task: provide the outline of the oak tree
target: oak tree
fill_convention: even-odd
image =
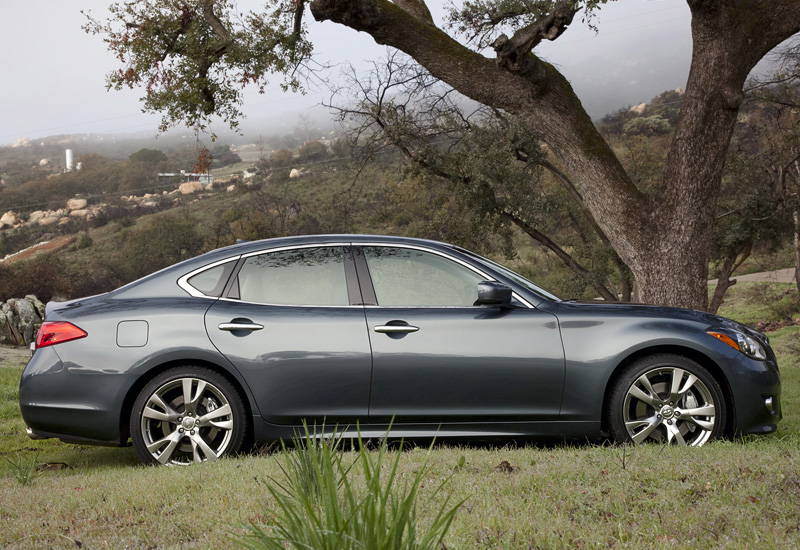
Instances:
[[[475,101],[516,116],[557,155],[593,216],[633,275],[640,301],[697,308],[707,307],[706,279],[717,198],[726,154],[742,99],[745,80],[758,61],[784,40],[800,31],[800,3],[796,0],[686,0],[692,15],[693,53],[685,97],[660,183],[645,191],[637,187],[595,126],[565,76],[533,51],[542,41],[559,39],[582,13],[589,14],[608,0],[465,0],[451,9],[449,32],[437,26],[423,0],[311,0],[307,5],[316,21],[330,21],[370,35],[376,42],[401,50],[422,65],[429,73]],[[312,50],[303,20],[307,0],[269,0],[263,13],[237,14],[234,0],[155,0],[112,4],[110,21],[90,20],[89,31],[104,32],[109,46],[120,58],[124,66],[110,77],[111,86],[145,86],[145,107],[165,112],[165,125],[179,121],[200,125],[213,112],[235,124],[241,102],[241,86],[252,83],[263,87],[270,73],[286,74],[285,87],[299,85],[297,69]],[[494,57],[484,55],[485,46],[492,46]]]

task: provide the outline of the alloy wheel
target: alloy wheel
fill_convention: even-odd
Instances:
[[[224,454],[230,445],[235,423],[234,413],[230,403],[223,392],[215,384],[202,379],[188,376],[172,380],[160,386],[148,398],[141,413],[141,435],[145,446],[154,459],[162,464],[181,465],[215,460]]]
[[[639,376],[627,390],[623,403],[623,421],[629,437],[637,444],[649,441],[666,442],[672,444],[698,446],[702,445],[712,437],[718,416],[717,405],[709,388],[700,378],[688,370],[678,367],[669,366],[652,369]]]

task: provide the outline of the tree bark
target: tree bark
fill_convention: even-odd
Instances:
[[[687,0],[692,11],[693,59],[684,102],[660,187],[648,196],[638,190],[594,125],[566,78],[556,68],[530,53],[512,63],[502,57],[496,63],[462,45],[429,22],[422,20],[387,0],[314,0],[310,7],[316,20],[329,20],[369,34],[379,43],[400,49],[425,67],[431,74],[476,101],[512,113],[526,123],[560,159],[584,199],[586,205],[622,260],[631,268],[639,300],[650,303],[702,309],[708,306],[707,285],[708,261],[716,202],[727,148],[731,138],[747,74],[762,57],[784,39],[800,30],[800,2],[793,0]]]
[[[741,253],[741,259],[738,252],[727,257],[723,263],[718,276],[718,282],[708,309],[709,312],[716,313],[724,301],[724,297],[728,289],[737,283],[737,279],[730,279],[731,275],[735,272],[750,255],[752,250],[752,243],[749,243]]]

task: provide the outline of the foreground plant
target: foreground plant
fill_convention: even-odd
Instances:
[[[4,459],[11,467],[14,473],[14,477],[20,484],[24,486],[30,483],[35,478],[38,473],[36,467],[39,455],[38,451],[31,460],[21,456],[16,456],[14,460],[4,457]]]
[[[282,449],[284,479],[274,487],[268,488],[276,503],[277,510],[266,527],[250,524],[241,545],[254,549],[287,549],[343,550],[354,549],[387,550],[433,550],[439,547],[461,503],[451,505],[449,494],[430,522],[419,526],[417,507],[417,496],[428,467],[429,451],[424,463],[406,484],[399,484],[398,472],[402,451],[391,458],[386,441],[382,441],[377,451],[367,451],[359,431],[358,440],[359,453],[354,462],[348,465],[344,461],[342,435],[337,433],[331,440],[318,437],[306,428],[305,435],[294,439],[294,450]],[[357,464],[363,477],[363,488],[353,482],[351,474]],[[434,491],[433,496],[444,490],[446,479]]]

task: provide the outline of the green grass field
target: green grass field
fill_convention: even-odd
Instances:
[[[715,442],[700,448],[650,446],[626,448],[595,444],[476,446],[436,445],[429,458],[430,471],[424,477],[419,495],[420,523],[429,522],[449,492],[455,500],[464,500],[444,541],[446,549],[613,548],[790,548],[800,546],[800,420],[800,327],[794,325],[770,334],[782,370],[784,418],[776,435]],[[17,403],[19,377],[26,360],[24,352],[5,350],[0,355],[0,457],[0,544],[0,548],[229,548],[244,532],[243,523],[266,524],[275,508],[267,487],[281,476],[279,455],[267,452],[185,468],[150,468],[141,466],[132,449],[67,445],[53,440],[33,441],[26,438]],[[399,481],[410,480],[424,463],[427,448],[402,451]],[[753,311],[747,305],[753,298],[744,287],[735,288],[723,314]],[[447,479],[447,492],[431,496],[442,481]],[[505,460],[512,468],[497,468]]]

